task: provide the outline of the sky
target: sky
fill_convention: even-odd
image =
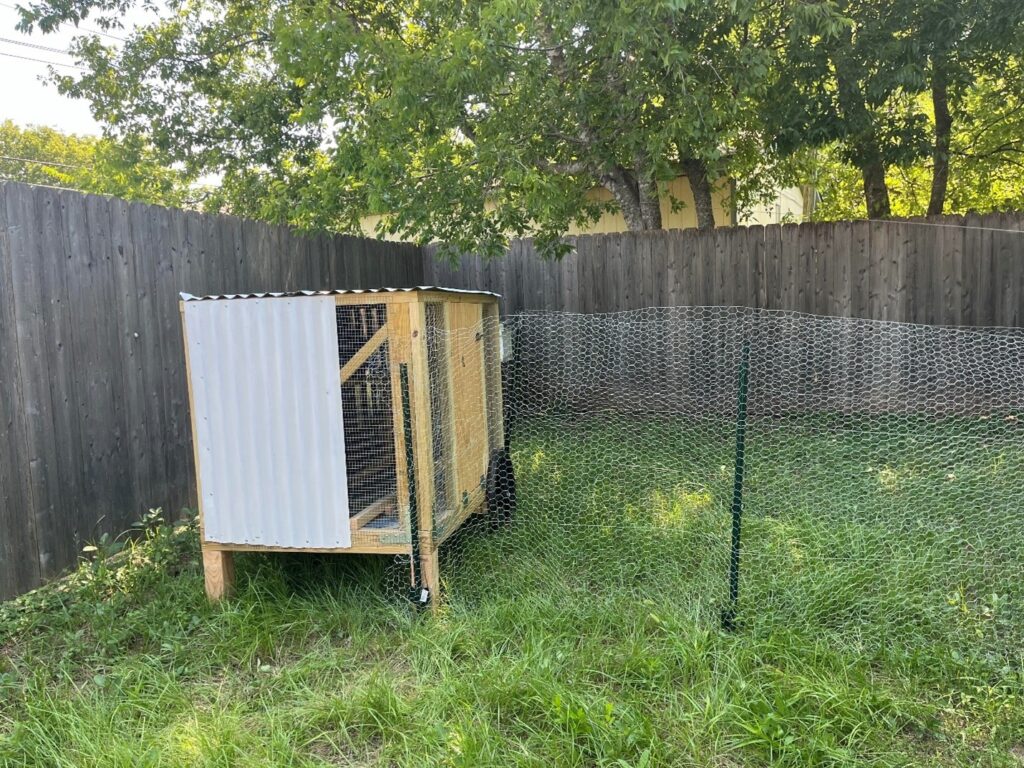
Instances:
[[[18,15],[15,9],[17,0],[0,0],[0,122],[9,119],[19,125],[45,125],[70,133],[99,135],[102,129],[91,116],[88,103],[60,95],[55,87],[42,81],[49,73],[48,63],[74,65],[74,60],[65,52],[76,33],[73,26],[45,35],[37,31],[30,36],[16,31]],[[126,26],[128,30],[144,19],[142,12],[128,14]],[[56,66],[56,71],[73,75],[76,70],[67,66]],[[111,30],[109,34],[119,37],[126,35],[125,31]],[[118,43],[110,37],[103,37],[105,42]],[[82,28],[96,29],[86,21]],[[48,51],[29,46],[44,46]]]

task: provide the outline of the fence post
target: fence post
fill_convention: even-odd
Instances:
[[[412,583],[409,594],[410,600],[416,605],[422,607],[433,597],[426,590],[422,578],[420,564],[420,550],[418,524],[418,512],[416,498],[416,475],[414,467],[413,436],[411,421],[411,413],[408,368],[403,362],[399,367],[399,375],[401,395],[403,431],[406,464],[409,510],[409,519],[411,542],[411,563]]]
[[[742,499],[745,456],[744,458],[749,368],[749,359],[750,345],[749,340],[744,340],[742,348],[738,385],[734,479],[731,512],[732,516],[730,560],[729,569],[729,602],[727,608],[722,611],[721,620],[722,628],[728,632],[736,629],[736,619],[738,607],[742,518]]]

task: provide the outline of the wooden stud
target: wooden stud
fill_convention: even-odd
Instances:
[[[216,602],[229,596],[233,592],[235,577],[233,555],[231,551],[208,549],[202,551],[206,594],[210,602]]]
[[[504,420],[501,363],[501,333],[498,300],[493,300],[483,304],[484,354],[483,361],[487,407],[487,421],[489,448],[492,452],[504,446]]]
[[[384,540],[386,536],[395,534],[394,529],[381,529],[372,535],[364,529],[358,533],[364,540],[353,542],[352,547],[288,547],[254,544],[239,544],[212,542],[205,545],[204,549],[212,551],[241,552],[315,553],[322,554],[365,554],[408,555],[411,547],[406,543],[394,543]]]
[[[399,365],[408,361],[409,337],[409,314],[405,306],[388,304],[387,307],[386,326],[389,332],[389,357],[392,425],[396,482],[396,499],[398,506],[400,527],[411,537],[411,530],[409,517],[410,503],[406,457]],[[411,540],[405,552],[411,556]]]
[[[417,503],[421,577],[424,585],[430,590],[431,606],[437,608],[440,589],[437,545],[434,539],[433,503],[434,499],[434,481],[429,376],[427,357],[425,302],[409,303],[409,348],[410,396]]]
[[[355,373],[379,348],[388,338],[388,330],[386,325],[382,325],[359,350],[356,351],[353,355],[342,367],[340,371],[340,379],[342,384],[348,381]]]
[[[376,500],[367,506],[354,516],[350,518],[350,529],[354,533],[377,517],[388,511],[389,507],[395,506],[395,495],[389,495]]]
[[[196,480],[199,532],[200,531],[200,543],[205,542],[204,511],[200,466],[200,454],[197,436],[197,429],[195,413],[192,370],[191,369],[187,326],[185,318],[185,303],[182,299],[179,303],[179,310],[182,327],[185,361],[189,413],[190,417],[195,476]]]
[[[441,509],[434,509],[435,527],[439,523],[446,518],[458,510],[459,496],[457,477],[457,459],[455,425],[455,403],[452,360],[451,355],[451,303],[440,304],[442,329],[432,341],[439,347],[434,352],[443,362],[444,381],[438,385],[444,388],[440,392],[439,402],[441,413],[432,413],[432,418],[445,419],[443,436],[445,444],[443,448],[443,469],[445,477],[446,498],[440,499]],[[432,422],[432,451],[434,426]],[[435,487],[435,503],[438,500]],[[428,387],[432,386],[432,382],[427,381]],[[433,404],[433,391],[431,399]]]

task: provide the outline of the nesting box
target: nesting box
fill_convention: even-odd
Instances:
[[[497,294],[425,287],[415,288],[194,297],[183,293],[181,300],[206,586],[210,599],[218,599],[231,590],[234,551],[291,551],[409,555],[411,587],[422,603],[437,597],[439,586],[437,548],[472,516],[514,501],[503,423]]]

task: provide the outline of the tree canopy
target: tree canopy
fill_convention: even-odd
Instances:
[[[0,122],[0,179],[75,189],[87,192],[112,195],[141,202],[178,206],[188,203],[191,195],[187,176],[182,172],[171,169],[147,147],[138,143],[121,143],[94,137],[69,135],[47,127],[19,127],[10,121]]]
[[[1017,0],[495,0],[354,0],[172,0],[168,13],[133,32],[122,46],[108,45],[96,35],[81,36],[73,49],[87,72],[80,77],[54,76],[63,92],[87,99],[112,138],[165,152],[193,175],[217,173],[222,181],[208,205],[302,226],[356,231],[366,214],[380,214],[380,232],[497,254],[509,236],[533,236],[553,253],[568,225],[588,223],[613,206],[633,230],[661,228],[668,181],[686,175],[700,227],[715,226],[710,195],[715,184],[732,179],[736,206],[769,194],[780,185],[830,175],[819,188],[852,191],[841,182],[854,169],[867,216],[891,215],[894,172],[929,174],[928,211],[935,213],[979,198],[962,187],[1014,158],[1018,119],[1004,92],[1020,57],[1024,8]],[[46,31],[85,20],[110,28],[135,0],[26,0],[21,26]],[[608,190],[610,204],[592,195],[595,186]]]

